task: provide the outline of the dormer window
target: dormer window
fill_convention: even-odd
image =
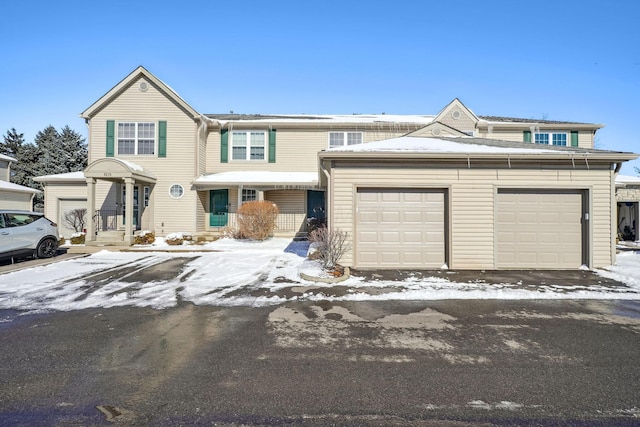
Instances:
[[[362,144],[363,140],[363,136],[362,132],[329,132],[329,148],[339,147],[360,144]]]
[[[534,136],[534,142],[537,144],[551,145],[560,146],[567,146],[567,132],[553,132],[555,133],[547,132],[536,132]]]

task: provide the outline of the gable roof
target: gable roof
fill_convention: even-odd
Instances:
[[[16,159],[6,155],[0,154],[0,160],[2,160],[10,162],[17,162],[17,160]]]
[[[320,152],[319,158],[332,158],[382,157],[386,159],[404,157],[428,158],[465,158],[474,157],[491,158],[495,157],[524,158],[579,158],[604,159],[616,162],[635,159],[639,156],[634,153],[548,145],[470,137],[426,137],[404,136],[369,143],[333,148]]]
[[[13,183],[0,180],[0,191],[8,191],[26,193],[32,193],[34,194],[39,193],[42,191],[28,187]]]
[[[152,84],[166,96],[172,100],[186,112],[190,116],[195,119],[202,116],[185,101],[171,88],[143,67],[139,66],[89,107],[80,114],[83,119],[89,119],[104,107],[141,77]]]
[[[441,120],[441,117],[448,111],[457,107],[457,108],[466,112],[473,120],[477,122],[479,120],[478,116],[465,105],[461,102],[459,98],[454,98],[451,102],[444,107],[436,116],[436,120]]]

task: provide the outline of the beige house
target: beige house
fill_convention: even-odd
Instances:
[[[89,129],[89,164],[82,177],[66,175],[38,178],[44,183],[47,215],[58,218],[65,208],[62,199],[85,201],[91,220],[87,224],[88,244],[129,244],[136,230],[149,229],[161,236],[174,232],[187,232],[206,238],[234,226],[237,209],[243,202],[268,199],[279,206],[278,235],[290,236],[305,232],[308,218],[314,217],[349,233],[352,246],[342,264],[363,268],[560,268],[599,267],[614,262],[614,178],[621,162],[636,158],[635,154],[593,150],[594,134],[602,125],[486,116],[477,116],[456,98],[436,115],[278,115],[200,114],[148,70],[138,67],[81,114]]]
[[[35,195],[41,191],[35,189],[13,183],[10,182],[10,174],[11,164],[16,163],[17,160],[8,156],[0,154],[0,209],[33,210],[33,200]]]

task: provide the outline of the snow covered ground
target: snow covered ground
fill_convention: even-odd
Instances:
[[[336,301],[378,300],[499,299],[627,299],[640,300],[640,255],[630,252],[618,254],[618,265],[597,272],[600,276],[624,283],[627,287],[615,287],[602,285],[568,286],[541,285],[534,288],[522,286],[518,283],[454,282],[442,277],[411,278],[400,281],[372,281],[354,276],[338,284],[346,290],[337,296],[331,292],[323,293],[321,288],[333,286],[302,280],[300,272],[318,276],[321,272],[316,263],[305,258],[307,247],[306,242],[292,242],[288,239],[275,238],[264,242],[241,241],[222,239],[205,245],[170,247],[162,242],[133,252],[115,252],[103,251],[87,257],[61,261],[0,275],[0,309],[47,310],[71,310],[96,307],[131,306],[162,308],[174,306],[182,300],[201,305],[238,305],[253,306],[277,304],[290,300],[309,300],[328,299]],[[169,270],[155,279],[136,283],[135,279],[144,269],[163,269]],[[278,292],[286,288],[296,288],[294,293]]]

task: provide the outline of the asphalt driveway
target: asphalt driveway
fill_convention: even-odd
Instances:
[[[499,426],[510,425],[633,426],[640,421],[640,304],[635,301],[456,301],[294,302],[268,307],[199,307],[186,302],[165,310],[125,307],[32,314],[0,310],[0,425],[226,425],[342,425]]]

